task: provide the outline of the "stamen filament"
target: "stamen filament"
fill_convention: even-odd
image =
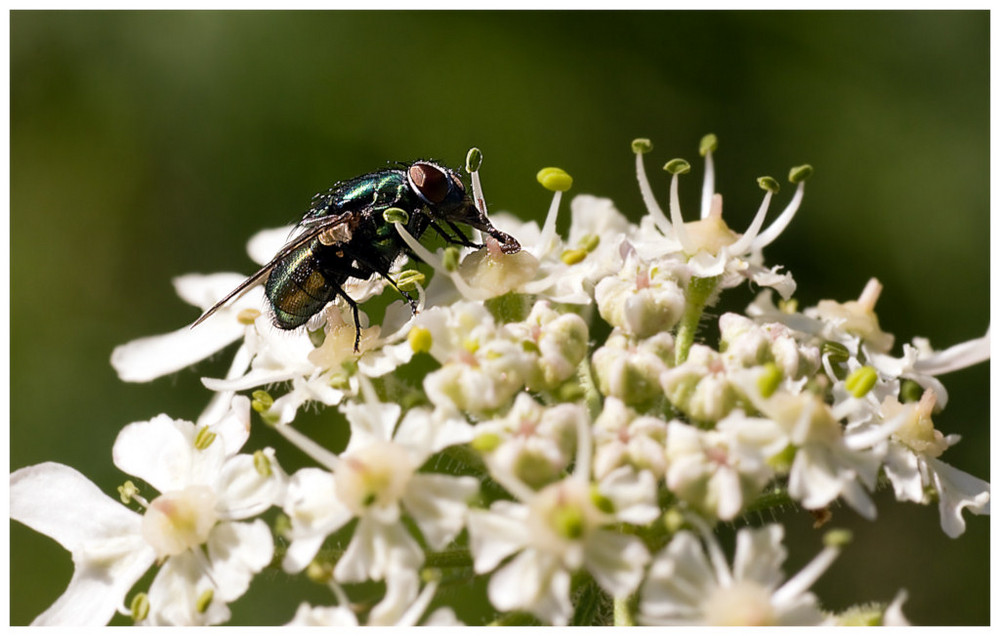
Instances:
[[[556,222],[558,214],[558,210],[562,196],[562,191],[556,190],[553,195],[541,233],[538,244],[536,257],[541,259],[551,251],[554,242],[553,239],[556,233]]]
[[[648,211],[658,229],[666,236],[671,236],[673,231],[670,222],[656,201],[646,174],[642,152],[636,152],[636,168],[637,178],[641,194]]]
[[[765,230],[758,235],[752,246],[752,250],[761,250],[778,238],[790,223],[794,217],[800,205],[804,195],[804,187],[805,181],[799,183],[794,194],[792,199],[775,221]]]
[[[761,205],[754,219],[745,234],[728,248],[728,252],[732,255],[738,255],[748,253],[762,226],[771,200],[773,195],[772,191],[766,191]]]
[[[712,205],[712,199],[715,192],[714,183],[714,164],[711,151],[710,149],[705,152],[705,173],[702,191],[700,217],[702,219],[708,218]]]
[[[671,224],[674,229],[675,237],[681,245],[685,253],[689,254],[693,254],[697,251],[697,247],[692,242],[686,230],[681,213],[679,199],[679,173],[675,172],[672,176],[670,188],[670,202]]]
[[[281,424],[273,428],[287,440],[321,465],[326,468],[332,471],[336,469],[340,461],[336,454],[331,452],[296,430],[289,424]]]
[[[464,297],[474,300],[482,299],[482,294],[468,285],[462,277],[456,272],[449,272],[443,264],[442,260],[421,244],[400,223],[394,223],[395,227],[400,236],[411,250],[422,260],[432,267],[437,274],[450,278]]]

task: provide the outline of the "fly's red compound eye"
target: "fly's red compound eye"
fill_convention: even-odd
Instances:
[[[411,185],[419,196],[429,204],[439,204],[446,198],[450,190],[449,177],[439,168],[429,163],[417,163],[409,168],[408,175]]]

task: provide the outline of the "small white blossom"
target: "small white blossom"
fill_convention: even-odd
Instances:
[[[140,478],[161,492],[140,516],[114,503],[76,471],[58,464],[42,464],[12,474],[12,516],[60,541],[73,555],[77,569],[66,593],[35,621],[40,624],[103,624],[110,618],[125,594],[156,559],[164,563],[150,587],[150,623],[203,624],[228,620],[226,604],[244,594],[253,575],[270,561],[273,549],[269,530],[262,522],[242,523],[235,522],[262,513],[283,495],[284,477],[270,449],[257,457],[235,453],[246,439],[249,402],[242,396],[235,399],[225,420],[240,420],[243,427],[224,421],[217,427],[197,428],[194,424],[161,415],[149,421],[130,424],[119,435],[113,450],[115,466]],[[192,601],[208,591],[214,602],[212,612],[197,612]]]
[[[669,330],[680,320],[685,308],[685,294],[678,282],[677,264],[669,261],[642,262],[634,251],[630,251],[618,276],[607,276],[598,283],[595,289],[595,300],[602,318],[610,324],[633,336],[644,338]]]
[[[638,405],[661,396],[660,379],[674,355],[674,338],[668,333],[659,333],[642,341],[636,341],[620,331],[615,329],[604,344],[592,354],[592,366],[598,387],[602,394],[615,397],[630,405]]]
[[[712,517],[727,521],[734,519],[749,499],[757,495],[774,473],[766,462],[768,457],[764,448],[754,443],[758,420],[747,418],[737,410],[720,423],[717,429],[705,431],[675,420],[670,422],[667,433],[666,456],[669,466],[666,477],[667,486],[680,498]],[[766,431],[768,422],[761,422]]]
[[[704,534],[705,551],[693,533],[679,531],[667,547],[654,558],[646,581],[641,591],[640,617],[646,624],[731,626],[742,625],[818,625],[823,619],[815,596],[807,590],[831,563],[838,553],[836,548],[828,547],[798,574],[783,583],[782,563],[787,556],[782,544],[783,528],[777,524],[757,529],[744,528],[738,531],[733,566],[729,568],[714,535]]]
[[[966,508],[974,514],[990,514],[990,485],[937,459],[947,448],[958,441],[958,435],[945,436],[935,429],[931,417],[935,402],[934,392],[927,390],[919,403],[900,404],[894,397],[887,397],[882,405],[882,415],[887,420],[899,420],[892,435],[885,461],[885,471],[894,488],[897,499],[925,503],[929,500],[926,489],[933,488],[937,496],[942,528],[948,536],[955,538],[965,532],[965,522],[961,513]]]
[[[593,425],[595,450],[594,455],[594,473],[597,478],[603,478],[613,470],[624,465],[630,465],[639,470],[649,470],[654,477],[658,479],[664,475],[666,470],[665,445],[667,433],[667,423],[660,418],[638,414],[616,397],[606,397],[602,411],[595,420]]]
[[[416,472],[432,453],[448,445],[470,440],[471,432],[457,428],[447,428],[450,433],[442,435],[443,422],[428,411],[414,409],[396,426],[400,413],[400,406],[369,401],[361,404],[350,403],[342,406],[352,429],[351,441],[343,454],[328,461],[332,473],[316,469],[303,469],[294,476],[284,508],[291,520],[290,544],[283,566],[289,572],[300,572],[315,555],[325,537],[353,518],[360,520],[345,553],[337,563],[334,573],[339,581],[381,580],[417,568],[423,561],[423,552],[402,522],[403,511],[410,513],[431,549],[441,549],[462,530],[468,500],[478,491],[478,482],[473,478]]]
[[[579,419],[587,421],[586,413],[581,406],[573,404],[560,404],[546,409],[526,393],[519,393],[508,413],[501,418],[480,422],[475,428],[476,446],[484,453],[487,463],[496,471],[513,474],[521,481],[532,487],[537,488],[556,480],[572,461]]]

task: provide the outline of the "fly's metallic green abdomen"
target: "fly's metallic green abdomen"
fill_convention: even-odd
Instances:
[[[476,247],[455,224],[461,223],[485,232],[499,243],[503,253],[514,253],[521,249],[516,240],[495,228],[468,195],[462,182],[455,171],[430,161],[419,161],[397,169],[387,169],[340,182],[328,190],[313,197],[312,205],[299,224],[297,233],[270,262],[202,316],[195,325],[249,288],[264,281],[265,294],[272,309],[275,325],[283,329],[292,329],[305,324],[327,304],[339,296],[352,308],[356,327],[355,350],[360,340],[358,305],[342,287],[351,278],[366,280],[377,274],[399,289],[388,274],[395,261],[409,250],[393,225],[383,218],[387,208],[401,208],[409,214],[406,229],[418,240],[430,227],[451,243]],[[415,311],[415,301],[400,289]],[[456,235],[449,234],[439,223],[447,225]]]

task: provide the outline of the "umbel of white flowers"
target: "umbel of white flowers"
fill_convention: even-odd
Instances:
[[[72,554],[75,572],[66,590],[34,624],[101,625],[120,612],[140,624],[202,625],[227,622],[234,602],[267,567],[306,577],[329,589],[328,605],[302,604],[279,619],[295,624],[454,624],[459,621],[440,589],[488,576],[487,597],[497,614],[465,620],[565,624],[904,624],[902,590],[890,604],[863,604],[838,615],[826,613],[809,589],[850,539],[843,531],[829,531],[816,558],[790,578],[783,571],[782,525],[740,528],[731,562],[713,535],[717,523],[744,521],[746,512],[794,503],[823,519],[838,499],[867,519],[877,518],[871,493],[883,474],[898,500],[937,505],[943,532],[955,538],[966,529],[962,511],[989,515],[990,486],[940,459],[959,436],[938,432],[932,420],[948,401],[939,375],[988,359],[990,335],[940,351],[918,338],[897,357],[874,309],[882,286],[873,278],[855,301],[824,300],[799,312],[792,275],[764,264],[763,251],[789,225],[802,201],[809,165],[790,170],[794,194],[773,222],[764,224],[779,182],[762,176],[763,202],[743,234],[728,227],[714,177],[715,136],[702,139],[705,174],[698,220],[684,220],[677,187],[690,164],[671,160],[668,214],[658,203],[643,166],[649,140],[633,141],[638,183],[647,211],[633,224],[607,199],[582,194],[573,198],[568,236],[555,232],[562,194],[573,180],[559,168],[542,169],[538,181],[555,193],[543,226],[498,213],[492,221],[524,246],[508,255],[488,236],[483,249],[429,249],[407,233],[400,209],[385,216],[434,276],[394,264],[391,276],[419,300],[415,316],[403,300],[390,305],[378,325],[363,316],[358,350],[349,306],[334,301],[297,332],[272,327],[258,287],[196,328],[135,340],[114,350],[111,363],[124,381],[143,382],[171,374],[239,342],[226,377],[202,379],[213,395],[196,422],[161,415],[123,427],[111,451],[115,465],[153,490],[146,493],[127,480],[115,501],[73,468],[46,462],[11,474],[11,517],[56,540]],[[338,454],[294,429],[295,417],[306,404],[338,408],[350,425],[350,443]],[[705,308],[716,304],[722,292],[747,281],[764,288],[744,313],[721,313],[718,342],[694,341]],[[180,297],[204,312],[244,279],[239,273],[183,276],[173,281]],[[315,462],[288,475],[273,448],[249,451],[252,411]],[[279,249],[290,228],[259,232],[247,246],[252,259],[264,264]],[[344,287],[358,303],[382,292],[387,281],[378,277]],[[359,604],[345,584],[383,581],[382,598]],[[473,195],[485,214],[477,151],[469,153]],[[282,512],[270,526],[261,516],[275,506]],[[156,571],[147,589],[135,585],[152,568]]]

